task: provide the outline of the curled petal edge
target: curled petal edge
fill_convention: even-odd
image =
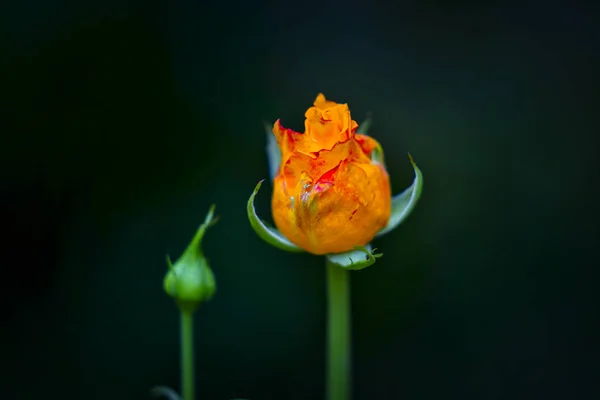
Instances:
[[[266,148],[269,170],[270,180],[273,181],[277,174],[281,163],[281,152],[272,131],[272,125],[266,122],[263,122],[266,134]],[[357,129],[356,133],[366,135],[372,123],[370,112],[366,119]],[[385,166],[384,162],[382,149],[375,149],[372,156],[372,160]]]
[[[372,163],[376,163],[381,164],[385,169],[385,165],[383,149],[379,146],[375,148],[371,154],[371,159]],[[357,134],[367,135],[370,127],[372,123],[372,119],[370,113],[369,113],[365,121],[361,124],[359,126],[356,131]]]
[[[269,226],[257,216],[254,204],[254,199],[264,181],[263,178],[256,186],[247,203],[247,214],[252,227],[259,237],[269,244],[282,250],[296,253],[305,252],[305,250],[294,244],[286,238],[276,229]]]
[[[391,231],[397,227],[408,217],[415,207],[421,195],[423,183],[423,177],[421,172],[414,161],[411,155],[409,153],[409,158],[415,173],[415,177],[412,184],[400,194],[393,197],[392,200],[392,212],[387,226],[385,227],[377,233],[376,237],[379,237]]]
[[[373,265],[376,261],[376,259],[383,256],[383,254],[374,252],[378,249],[372,249],[370,243],[365,246],[357,246],[352,250],[347,252],[327,255],[327,261],[340,267],[349,270],[360,270]]]

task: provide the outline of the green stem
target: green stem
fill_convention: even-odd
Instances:
[[[181,310],[181,380],[182,400],[194,400],[195,396],[194,377],[194,354],[193,331],[193,317],[192,312]]]
[[[327,377],[327,400],[350,400],[351,396],[351,339],[350,280],[349,271],[327,261],[327,285],[328,307],[327,348],[328,354]]]

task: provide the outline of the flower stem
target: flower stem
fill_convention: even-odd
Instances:
[[[187,311],[181,310],[181,382],[182,400],[194,400],[195,395],[194,378],[194,354],[193,331],[193,315],[191,311]]]
[[[327,286],[328,308],[327,345],[328,356],[327,375],[327,400],[351,400],[351,334],[350,329],[351,321],[350,298],[350,278],[348,270],[342,268],[332,263],[327,260]]]

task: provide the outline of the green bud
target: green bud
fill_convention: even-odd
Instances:
[[[214,216],[215,205],[211,206],[203,224],[201,224],[192,240],[180,258],[173,264],[167,254],[167,262],[169,269],[164,278],[164,290],[169,296],[173,297],[182,311],[189,312],[193,312],[203,302],[212,298],[216,290],[216,285],[214,276],[209,266],[208,262],[204,256],[200,246],[202,238],[207,228],[215,224],[217,220]]]

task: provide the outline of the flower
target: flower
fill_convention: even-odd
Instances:
[[[319,94],[311,107],[305,113],[305,133],[300,133],[283,127],[278,119],[275,123],[272,130],[281,154],[281,161],[273,183],[272,210],[275,223],[280,232],[294,244],[310,253],[319,255],[346,252],[358,246],[366,246],[379,231],[387,225],[391,215],[392,201],[389,177],[380,158],[374,156],[381,148],[378,142],[369,136],[356,133],[358,125],[352,118],[347,104],[339,104],[327,100],[323,94]]]
[[[267,154],[271,179],[274,185],[272,200],[273,217],[279,229],[270,226],[257,215],[254,202],[264,180],[259,181],[247,202],[247,215],[251,226],[260,238],[276,248],[294,253],[307,252],[325,256],[330,263],[349,270],[360,270],[373,265],[382,254],[376,252],[368,241],[386,234],[398,227],[413,211],[421,195],[423,183],[423,175],[409,154],[415,177],[412,184],[398,195],[391,197],[389,179],[385,166],[382,148],[377,141],[366,135],[371,122],[368,118],[360,127],[352,119],[347,105],[326,100],[320,93],[311,108],[306,112],[305,134],[299,133],[283,127],[278,119],[272,127],[265,123],[267,134]]]

